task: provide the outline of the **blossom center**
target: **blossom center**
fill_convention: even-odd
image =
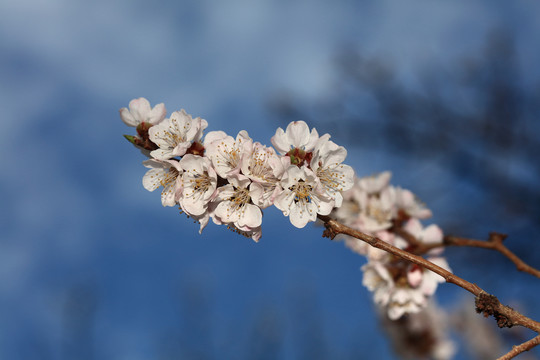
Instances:
[[[239,162],[241,153],[240,149],[236,145],[236,141],[230,148],[227,143],[221,142],[217,147],[219,153],[220,153],[221,157],[224,161],[223,164],[221,160],[217,160],[217,163],[231,168],[236,168]]]
[[[165,171],[163,175],[159,180],[161,186],[165,188],[166,187],[171,183],[175,181],[179,175],[179,171],[174,167],[170,167],[169,169]]]
[[[232,196],[226,200],[230,201],[229,209],[233,211],[237,211],[245,206],[251,199],[250,195],[249,194],[249,190],[246,188],[236,188]]]
[[[295,197],[294,200],[295,204],[305,205],[312,202],[311,195],[312,189],[313,189],[311,185],[305,183],[305,181],[301,180],[298,183],[289,187],[289,190],[295,193]]]

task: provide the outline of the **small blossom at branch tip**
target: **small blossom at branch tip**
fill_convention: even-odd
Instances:
[[[303,121],[294,121],[288,125],[285,131],[281,128],[277,129],[275,134],[270,140],[279,154],[284,155],[290,151],[296,149],[306,152],[311,152],[319,139],[318,131],[314,128],[310,131],[308,125]]]
[[[123,108],[119,110],[122,121],[128,126],[135,127],[142,123],[148,123],[154,125],[159,123],[166,117],[166,110],[164,104],[161,103],[151,108],[149,101],[143,97],[131,100],[129,104],[129,108]]]
[[[172,113],[171,117],[158,124],[149,129],[149,139],[159,147],[150,153],[152,157],[163,160],[179,156],[183,156],[192,145],[195,142],[199,141],[202,137],[203,132],[208,125],[207,121],[198,117],[194,119],[182,109],[181,111],[177,111]]]

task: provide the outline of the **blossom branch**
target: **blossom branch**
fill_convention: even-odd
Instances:
[[[527,264],[505,246],[503,242],[507,235],[494,232],[491,232],[487,241],[471,239],[453,236],[445,236],[443,241],[444,245],[457,246],[467,246],[491,249],[499,252],[513,262],[516,266],[517,270],[528,273],[539,278],[540,278],[540,270],[537,269]]]
[[[540,334],[532,339],[519,345],[513,347],[511,351],[501,357],[500,357],[496,360],[507,360],[512,359],[523,352],[531,350],[531,349],[540,344]]]
[[[506,257],[516,265],[517,270],[527,273],[540,279],[540,270],[537,269],[529,265],[506,247],[503,243],[507,236],[508,235],[495,232],[491,232],[487,241],[448,235],[444,236],[442,244],[419,244],[411,234],[399,227],[394,227],[392,230],[397,234],[405,238],[410,242],[415,245],[415,254],[423,254],[434,248],[445,246],[475,247],[494,250],[497,251]]]
[[[348,235],[365,242],[374,247],[378,248],[391,254],[430,270],[444,278],[446,282],[454,284],[470,292],[476,296],[475,304],[477,312],[483,313],[485,317],[492,316],[496,319],[499,327],[510,327],[518,325],[528,328],[540,334],[540,323],[525,316],[513,309],[500,303],[500,301],[493,295],[489,294],[477,285],[457,276],[422,257],[400,249],[375,237],[350,228],[327,216],[318,216],[324,223],[326,229],[322,236],[332,239],[339,234],[343,234]]]

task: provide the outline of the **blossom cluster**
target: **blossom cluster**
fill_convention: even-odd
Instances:
[[[278,128],[271,140],[274,147],[266,146],[250,138],[247,131],[242,130],[234,137],[222,131],[211,131],[204,135],[209,122],[199,117],[194,118],[183,110],[173,112],[168,118],[163,103],[152,107],[145,98],[131,100],[129,107],[120,109],[120,117],[126,125],[136,128],[137,136],[125,135],[128,140],[142,151],[149,159],[142,163],[149,169],[143,177],[143,186],[150,192],[162,187],[161,198],[162,206],[179,206],[181,210],[200,224],[201,232],[211,219],[216,225],[224,224],[229,228],[256,241],[261,238],[262,210],[273,205],[283,212],[295,227],[302,228],[309,222],[315,221],[318,215],[327,215],[343,202],[342,192],[352,188],[354,181],[354,170],[343,162],[347,154],[346,149],[334,143],[328,134],[320,136],[316,129],[310,129],[304,121],[291,122],[285,130]]]
[[[440,228],[434,224],[424,227],[420,221],[432,216],[431,212],[411,191],[390,185],[391,173],[387,171],[376,175],[355,179],[353,187],[344,193],[341,207],[333,211],[332,216],[347,226],[371,235],[406,251],[426,256],[427,260],[451,272],[447,262],[442,255],[443,234]],[[345,243],[352,251],[367,257],[367,263],[361,268],[364,273],[363,283],[373,294],[375,303],[385,310],[390,319],[395,320],[406,314],[419,312],[426,307],[430,298],[435,292],[438,284],[446,281],[442,277],[426,269],[373,247],[366,243],[351,237],[345,237]]]
[[[408,190],[390,185],[390,171],[357,179],[352,168],[344,163],[347,153],[345,148],[334,143],[328,134],[321,135],[302,121],[291,122],[285,130],[278,128],[271,140],[273,148],[254,141],[244,129],[234,137],[222,131],[211,131],[204,135],[209,122],[199,117],[194,118],[183,110],[173,112],[168,118],[163,103],[152,107],[145,98],[131,100],[129,107],[120,109],[120,117],[126,125],[136,128],[137,136],[125,135],[128,140],[142,151],[148,158],[143,164],[149,169],[142,179],[143,185],[149,192],[161,188],[162,206],[177,206],[186,214],[199,223],[201,232],[211,220],[258,242],[262,234],[263,209],[273,205],[283,212],[295,227],[302,228],[317,219],[318,215],[330,215],[347,226],[372,235],[397,247],[419,255],[426,255],[428,260],[448,270],[449,266],[442,256],[442,230],[436,225],[423,226],[420,221],[430,217],[432,212]],[[443,278],[430,271],[377,249],[355,238],[345,237],[345,244],[354,251],[367,257],[367,262],[362,268],[364,285],[374,293],[374,301],[394,320],[408,313],[417,313],[425,307]]]

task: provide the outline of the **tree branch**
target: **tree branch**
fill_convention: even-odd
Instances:
[[[531,350],[531,349],[540,344],[540,334],[532,339],[519,345],[513,346],[512,350],[506,354],[501,357],[500,357],[496,360],[507,360],[512,359],[523,352]]]
[[[491,232],[487,241],[446,235],[443,239],[443,243],[439,244],[429,244],[427,245],[419,242],[415,237],[400,226],[395,226],[390,230],[408,241],[412,246],[412,252],[418,255],[422,255],[434,248],[449,246],[475,247],[494,250],[499,252],[513,262],[518,270],[532,275],[540,279],[540,270],[537,269],[527,264],[505,246],[502,242],[506,239],[507,235],[495,232]]]
[[[327,216],[318,216],[324,223],[326,229],[322,236],[332,239],[338,234],[345,234],[366,242],[370,245],[430,270],[443,277],[448,283],[452,283],[470,292],[476,296],[475,302],[477,312],[483,313],[485,317],[492,316],[495,318],[499,327],[510,327],[519,325],[530,329],[540,334],[540,323],[525,316],[508,306],[501,304],[499,300],[493,295],[489,294],[477,285],[455,275],[420,256],[408,252],[400,249],[373,236],[361,232],[346,226]]]
[[[494,232],[491,232],[487,241],[478,240],[452,236],[445,236],[443,243],[444,245],[477,247],[482,248],[491,249],[499,252],[514,263],[519,271],[525,272],[537,277],[540,278],[540,270],[537,269],[527,264],[505,246],[503,242],[507,235]]]

